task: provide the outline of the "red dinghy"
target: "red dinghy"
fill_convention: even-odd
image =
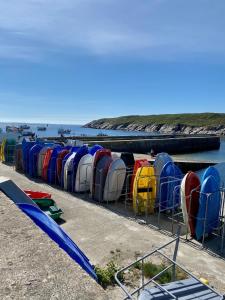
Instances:
[[[44,158],[42,172],[42,178],[47,181],[47,172],[49,164],[53,150],[54,149],[48,148],[46,152]]]
[[[182,181],[181,186],[181,204],[184,220],[184,221],[188,227],[189,226],[191,236],[195,236],[196,217],[198,212],[199,204],[199,203],[200,181],[197,175],[193,172],[189,171],[185,176]]]
[[[40,192],[28,190],[24,190],[25,193],[32,199],[51,199],[51,194],[43,192]]]
[[[59,183],[61,183],[61,179],[62,165],[63,160],[65,156],[69,153],[70,153],[70,150],[67,149],[63,149],[59,154],[56,161],[56,169],[57,179]]]

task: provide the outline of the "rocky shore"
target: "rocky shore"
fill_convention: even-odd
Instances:
[[[140,124],[136,123],[116,124],[116,125],[109,122],[104,121],[100,120],[95,120],[83,126],[87,128],[104,129],[122,130],[129,131],[139,131],[152,132],[164,134],[194,134],[192,135],[201,134],[208,134],[225,135],[225,126],[221,125],[215,126],[200,126],[202,127],[184,125],[182,124],[171,125],[165,124]]]

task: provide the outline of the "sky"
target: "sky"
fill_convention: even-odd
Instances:
[[[225,112],[225,0],[219,0],[62,0],[0,0],[0,121],[34,122],[72,124],[83,124],[95,119],[125,115],[200,112]]]

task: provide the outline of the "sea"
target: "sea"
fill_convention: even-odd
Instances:
[[[131,132],[119,130],[105,130],[99,129],[85,128],[81,126],[83,125],[77,125],[49,124],[36,124],[26,123],[26,125],[30,126],[30,129],[24,131],[31,131],[37,135],[37,137],[52,137],[59,136],[58,131],[58,129],[62,128],[63,129],[70,129],[72,133],[68,134],[65,134],[65,136],[80,136],[84,135],[91,136],[96,136],[99,134],[105,134],[111,136],[130,136],[145,135],[149,135],[149,133],[145,132],[131,131]],[[0,125],[0,129],[1,127],[4,132],[7,125],[8,126],[14,126],[18,127],[22,125],[25,125],[25,123],[5,123],[1,122]],[[39,131],[36,129],[40,126],[44,126],[47,128],[46,131]]]
[[[152,133],[140,131],[132,131],[112,130],[108,130],[85,128],[81,125],[45,124],[37,124],[27,123],[31,128],[27,130],[34,132],[37,137],[41,137],[58,136],[58,129],[61,128],[66,129],[70,129],[71,133],[64,136],[81,136],[85,135],[90,136],[96,136],[100,134],[104,134],[110,136],[126,136],[149,135],[159,135],[156,133]],[[217,163],[221,162],[225,162],[225,137],[221,137],[221,142],[220,149],[218,150],[207,151],[201,152],[184,154],[174,155],[173,156],[174,159],[182,160],[195,161],[208,161]],[[12,126],[17,126],[24,125],[24,123],[10,123],[0,122],[0,127],[4,133],[7,125]],[[38,131],[36,128],[40,126],[46,126],[46,131]]]

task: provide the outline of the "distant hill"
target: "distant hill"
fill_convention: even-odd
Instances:
[[[93,121],[85,125],[84,127],[94,128],[101,129],[114,129],[127,130],[129,131],[134,130],[151,132],[168,133],[176,133],[199,134],[210,134],[215,133],[221,135],[225,135],[225,113],[189,113],[187,114],[173,114],[151,115],[139,115],[123,116],[115,118],[105,118]]]

